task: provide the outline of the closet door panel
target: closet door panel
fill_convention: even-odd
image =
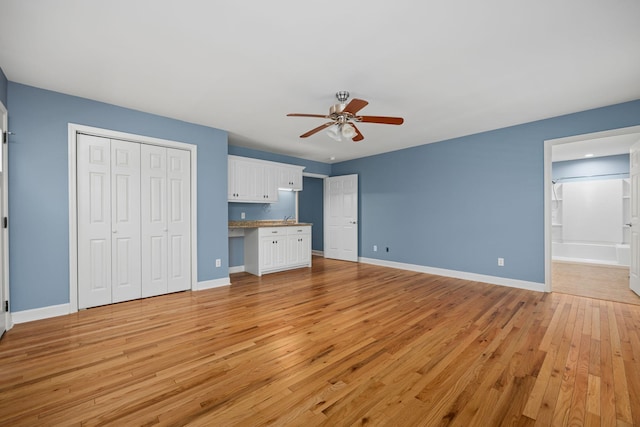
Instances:
[[[141,144],[141,219],[142,245],[142,296],[145,297],[163,294],[168,292],[168,282],[167,278],[168,268],[166,260],[168,255],[167,228],[167,176],[166,165],[167,149],[159,147]]]
[[[109,139],[85,135],[79,135],[77,141],[77,179],[78,209],[77,213],[78,233],[78,307],[82,309],[111,303],[112,295],[111,242],[111,195],[110,144]]]
[[[168,213],[168,269],[168,292],[175,292],[191,288],[191,260],[190,256],[191,214],[190,208],[191,204],[190,191],[190,153],[183,150],[167,149]]]
[[[112,216],[112,290],[113,302],[118,302],[141,298],[141,243],[140,220],[140,144],[125,141],[111,140]]]

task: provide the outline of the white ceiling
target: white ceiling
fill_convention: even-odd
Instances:
[[[9,80],[227,130],[232,144],[331,163],[632,100],[640,99],[640,0],[542,0],[525,2],[509,0],[461,0],[399,1],[364,0],[309,2],[290,0],[255,1],[169,0],[0,0],[0,64]],[[335,100],[334,93],[340,89],[371,102],[360,114],[399,116],[406,118],[402,126],[371,124],[358,125],[366,140],[359,143],[335,142],[322,132],[302,141],[297,136],[323,123],[323,119],[285,117],[291,112],[324,114]]]

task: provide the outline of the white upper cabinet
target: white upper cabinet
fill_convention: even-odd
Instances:
[[[304,167],[283,164],[236,156],[228,155],[228,202],[268,203],[278,202],[278,188],[297,190],[302,190],[302,171]]]
[[[278,188],[283,189],[287,189],[296,191],[300,191],[303,189],[302,176],[303,167],[285,165],[278,168]]]

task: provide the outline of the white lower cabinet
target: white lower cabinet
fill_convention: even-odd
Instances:
[[[245,271],[258,276],[268,273],[296,268],[311,266],[311,225],[299,226],[263,227],[245,230],[244,245]]]

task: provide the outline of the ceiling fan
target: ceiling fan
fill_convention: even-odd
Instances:
[[[332,120],[301,135],[300,138],[306,138],[322,130],[327,129],[327,134],[337,141],[341,141],[343,137],[350,138],[355,142],[361,141],[365,138],[355,125],[355,122],[400,125],[405,121],[400,117],[370,116],[360,116],[356,114],[369,103],[365,100],[354,98],[347,104],[346,102],[350,95],[348,91],[340,91],[335,94],[339,102],[330,107],[328,115],[293,113],[287,114],[287,116],[294,117],[312,117],[329,119]]]

